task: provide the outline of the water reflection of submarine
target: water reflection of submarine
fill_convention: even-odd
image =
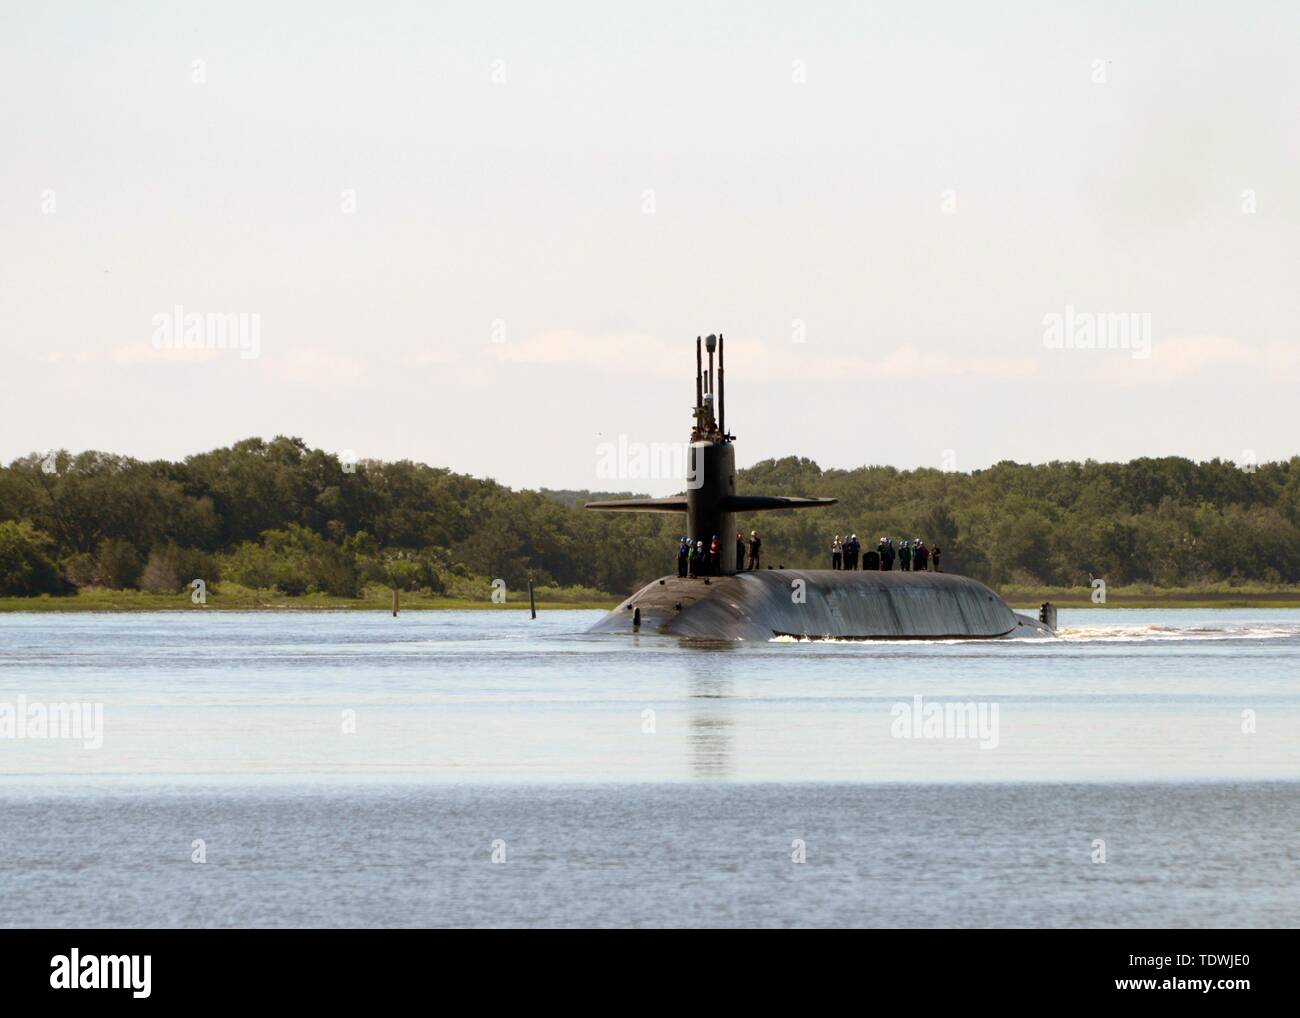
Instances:
[[[725,369],[722,337],[707,337],[708,368],[702,367],[701,342],[697,337],[696,398],[690,444],[690,482],[684,496],[590,502],[586,507],[597,511],[686,513],[688,538],[709,542],[714,534],[722,536],[719,575],[702,580],[667,576],[645,586],[592,626],[592,633],[655,633],[700,639],[763,640],[779,636],[852,639],[912,639],[1042,637],[1055,635],[1055,608],[1044,604],[1038,620],[1012,611],[995,592],[977,580],[949,573],[767,569],[741,572],[731,535],[736,533],[736,513],[824,507],[835,503],[835,499],[780,496],[738,496],[735,492],[734,437],[725,430]],[[715,389],[714,352],[718,357]]]

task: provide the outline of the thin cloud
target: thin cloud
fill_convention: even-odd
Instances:
[[[680,373],[682,358],[688,355],[689,347],[683,342],[669,344],[655,335],[633,331],[593,334],[571,331],[556,331],[537,334],[518,341],[508,339],[492,346],[494,355],[499,362],[529,365],[573,368],[593,367],[605,372],[615,372],[621,369],[631,374],[675,375]]]
[[[1033,375],[1037,370],[1037,362],[1030,358],[989,358],[953,356],[943,352],[922,350],[911,344],[905,344],[886,355],[875,367],[877,375],[896,378],[925,378],[967,376],[1021,378]]]
[[[765,344],[749,337],[734,336],[734,349],[745,351],[744,368],[747,378],[774,381],[798,380],[819,381],[842,378],[847,374],[866,374],[886,378],[927,378],[968,376],[1022,378],[1035,374],[1039,365],[1031,358],[965,357],[935,350],[926,350],[913,343],[902,343],[876,357],[833,355],[811,344]],[[598,365],[603,372],[623,371],[630,375],[678,376],[693,356],[690,340],[666,341],[655,335],[637,332],[616,332],[597,335],[577,332],[548,332],[515,343],[507,342],[497,346],[497,359],[504,362],[570,368]]]
[[[1110,383],[1123,386],[1167,386],[1179,381],[1214,375],[1242,373],[1258,379],[1262,384],[1293,383],[1300,378],[1300,345],[1275,340],[1258,346],[1252,345],[1233,337],[1213,336],[1187,336],[1157,341],[1152,344],[1151,355],[1148,359],[1134,359],[1121,353],[1104,352],[1105,360],[1098,366],[1097,376]]]

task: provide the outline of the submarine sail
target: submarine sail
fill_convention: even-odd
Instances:
[[[687,461],[687,489],[684,495],[661,498],[627,499],[587,502],[586,509],[611,512],[686,512],[687,532],[692,541],[702,540],[708,543],[715,534],[722,538],[718,574],[733,575],[745,565],[736,561],[735,542],[729,538],[736,533],[736,513],[788,509],[817,508],[835,504],[836,499],[777,496],[736,496],[735,488],[734,436],[725,431],[725,349],[722,335],[709,335],[706,339],[696,338],[695,404]],[[708,367],[703,366],[702,343],[708,354]],[[714,358],[717,353],[716,388]]]

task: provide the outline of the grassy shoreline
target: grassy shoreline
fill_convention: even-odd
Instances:
[[[1108,608],[1300,608],[1300,586],[1271,587],[1262,585],[1244,585],[1236,588],[1225,585],[1203,588],[1158,588],[1147,586],[1112,587],[1107,590],[1105,604],[1097,604],[1092,601],[1092,590],[1086,587],[1070,588],[1045,588],[1007,585],[998,590],[1010,607],[1035,613],[1043,601],[1050,601],[1058,607],[1104,610]]]
[[[132,590],[85,589],[71,596],[0,597],[0,613],[29,612],[141,612],[206,610],[227,611],[392,611],[392,591],[372,585],[357,599],[315,593],[292,597],[274,590],[254,589],[227,584],[208,592],[206,605],[193,605],[189,593],[155,594]],[[998,590],[1010,607],[1033,613],[1044,600],[1065,608],[1300,608],[1300,586],[1273,587],[1257,586],[1163,589],[1144,586],[1109,588],[1105,604],[1093,604],[1091,588],[1045,588],[1007,585]],[[494,603],[486,594],[480,598],[405,592],[401,596],[400,611],[478,610],[520,611],[529,609],[527,594],[512,593],[504,603]],[[622,598],[590,591],[546,588],[538,592],[537,610],[609,610],[616,606]]]
[[[143,612],[211,610],[218,611],[392,611],[392,590],[370,587],[357,599],[314,593],[290,597],[274,590],[258,590],[228,584],[207,592],[206,605],[192,604],[190,593],[156,594],[132,590],[87,589],[70,596],[0,597],[0,613],[31,612]],[[527,611],[529,607],[527,594],[512,593],[504,603],[495,603],[487,596],[480,598],[437,596],[427,593],[403,592],[400,599],[400,611],[458,610]],[[538,595],[537,611],[561,609],[609,609],[619,602],[617,598],[594,599],[588,594],[571,596],[549,590]]]

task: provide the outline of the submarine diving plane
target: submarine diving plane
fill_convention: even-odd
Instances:
[[[586,509],[607,512],[650,512],[685,514],[688,539],[708,543],[716,533],[722,540],[717,575],[691,579],[669,575],[654,581],[626,599],[591,628],[590,632],[655,634],[705,640],[768,640],[778,637],[861,640],[944,639],[987,639],[1055,636],[1055,607],[1045,603],[1037,619],[1016,613],[989,587],[971,578],[939,572],[776,569],[743,570],[736,558],[737,513],[818,508],[835,504],[836,498],[736,495],[734,437],[726,431],[724,346],[722,336],[709,335],[703,342],[708,354],[707,369],[703,366],[700,337],[696,343],[696,385],[687,486],[684,495],[588,502]]]

